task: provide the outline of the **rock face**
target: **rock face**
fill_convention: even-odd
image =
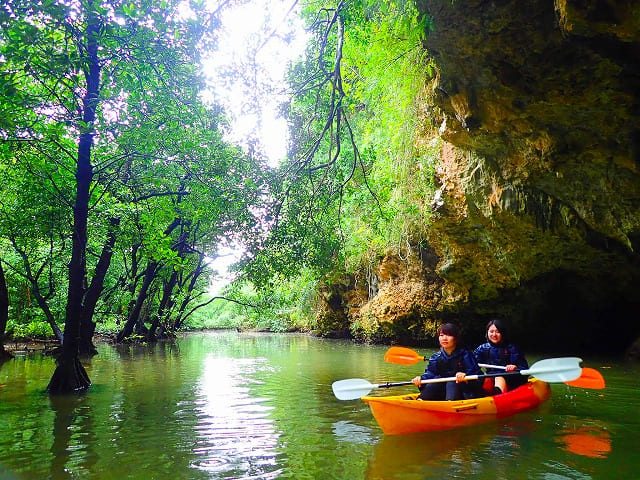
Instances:
[[[433,93],[428,109],[430,122],[438,128],[443,144],[437,171],[440,187],[434,200],[435,216],[427,244],[417,245],[403,255],[390,254],[381,260],[373,279],[361,278],[360,284],[376,286],[356,295],[353,288],[343,293],[340,309],[351,319],[351,332],[368,339],[427,339],[437,321],[454,320],[462,324],[471,338],[481,341],[485,321],[496,314],[508,320],[519,343],[538,349],[565,353],[596,352],[622,353],[640,335],[640,31],[640,3],[606,0],[459,1],[421,0],[418,9],[428,18],[429,31],[424,44],[437,73],[430,86]]]

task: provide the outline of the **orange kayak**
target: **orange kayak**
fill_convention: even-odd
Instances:
[[[447,401],[416,401],[417,395],[383,396],[366,396],[361,399],[370,406],[374,417],[385,434],[392,435],[415,433],[419,432],[443,430],[486,423],[536,408],[550,397],[550,389],[548,384],[539,380],[531,379],[528,383],[506,393],[494,396],[467,400]]]

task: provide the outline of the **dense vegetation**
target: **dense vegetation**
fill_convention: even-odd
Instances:
[[[222,109],[205,101],[200,54],[214,48],[221,10],[229,1],[213,9],[202,2],[161,1],[83,2],[9,0],[0,10],[0,169],[4,178],[0,194],[0,294],[0,331],[16,338],[54,335],[62,345],[50,391],[85,389],[89,382],[78,355],[94,353],[93,338],[96,331],[111,331],[119,342],[134,338],[156,341],[188,326],[234,326],[282,331],[294,328],[313,328],[311,307],[320,282],[331,282],[356,271],[364,271],[389,248],[401,251],[421,239],[429,214],[425,189],[431,188],[433,146],[418,143],[416,133],[429,67],[419,40],[426,30],[411,1],[366,1],[309,3],[302,12],[313,35],[305,55],[290,69],[291,100],[282,108],[292,133],[287,158],[275,169],[266,168],[258,154],[249,154],[225,140],[226,122]],[[235,280],[223,294],[234,302],[215,302],[206,295],[211,276],[210,260],[223,243],[243,244],[246,253]]]
[[[17,0],[6,2],[0,12],[0,72],[1,145],[0,166],[2,173],[0,251],[8,288],[8,326],[9,333],[44,334],[46,323],[63,345],[49,390],[66,391],[87,387],[88,379],[77,359],[79,353],[91,353],[96,321],[110,320],[117,325],[119,342],[135,334],[155,340],[180,328],[190,313],[206,302],[203,296],[209,284],[208,257],[214,255],[219,242],[250,231],[256,220],[249,208],[262,193],[263,171],[259,162],[223,140],[224,118],[217,108],[200,100],[204,86],[198,70],[198,53],[212,44],[217,12],[195,5],[189,10],[176,1],[102,2],[29,2]]]
[[[420,42],[426,28],[426,20],[420,21],[412,1],[325,2],[325,9],[311,3],[304,13],[313,36],[303,59],[291,68],[289,80],[292,90],[292,99],[285,109],[292,135],[288,158],[281,165],[272,182],[271,229],[268,236],[252,249],[242,265],[242,276],[228,291],[246,302],[264,307],[249,312],[241,305],[219,304],[212,318],[224,325],[239,323],[253,327],[281,330],[293,328],[315,329],[311,307],[320,282],[336,282],[353,272],[369,272],[377,257],[390,250],[406,253],[409,246],[421,242],[430,214],[426,200],[433,185],[433,157],[437,145],[420,143],[418,127],[425,102],[425,86],[431,71]]]

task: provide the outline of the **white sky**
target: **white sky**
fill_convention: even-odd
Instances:
[[[218,50],[210,54],[203,62],[203,68],[211,83],[213,102],[224,106],[231,118],[233,131],[231,139],[245,145],[251,136],[257,137],[271,165],[276,165],[286,156],[287,134],[285,121],[277,116],[278,105],[285,100],[286,89],[284,79],[289,62],[303,53],[306,36],[297,14],[297,0],[248,0],[243,4],[228,9],[222,16],[222,30],[219,37]]]
[[[213,52],[204,59],[203,68],[211,84],[211,98],[216,104],[224,106],[231,119],[232,131],[230,140],[235,141],[246,147],[248,138],[257,138],[270,165],[275,166],[286,156],[287,126],[285,121],[277,115],[278,105],[286,99],[286,88],[284,80],[288,64],[303,53],[307,37],[297,14],[297,0],[247,0],[244,4],[230,8],[222,15],[222,29],[219,36],[218,50]],[[212,266],[221,275],[210,287],[210,294],[217,294],[231,279],[227,268],[239,259],[242,252],[236,249],[225,247],[218,252],[220,256],[213,261]]]
[[[216,295],[228,284],[233,280],[233,275],[228,270],[229,266],[238,261],[241,255],[241,251],[228,247],[220,247],[218,250],[218,257],[212,260],[211,267],[219,273],[211,282],[209,286],[209,293],[212,295]]]

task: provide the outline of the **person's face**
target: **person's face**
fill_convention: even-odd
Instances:
[[[502,338],[502,335],[495,325],[491,325],[487,331],[487,335],[490,341],[497,344],[501,342]]]
[[[444,348],[447,352],[455,349],[456,345],[457,342],[455,337],[450,335],[448,335],[440,331],[439,336],[439,342],[442,348]]]

